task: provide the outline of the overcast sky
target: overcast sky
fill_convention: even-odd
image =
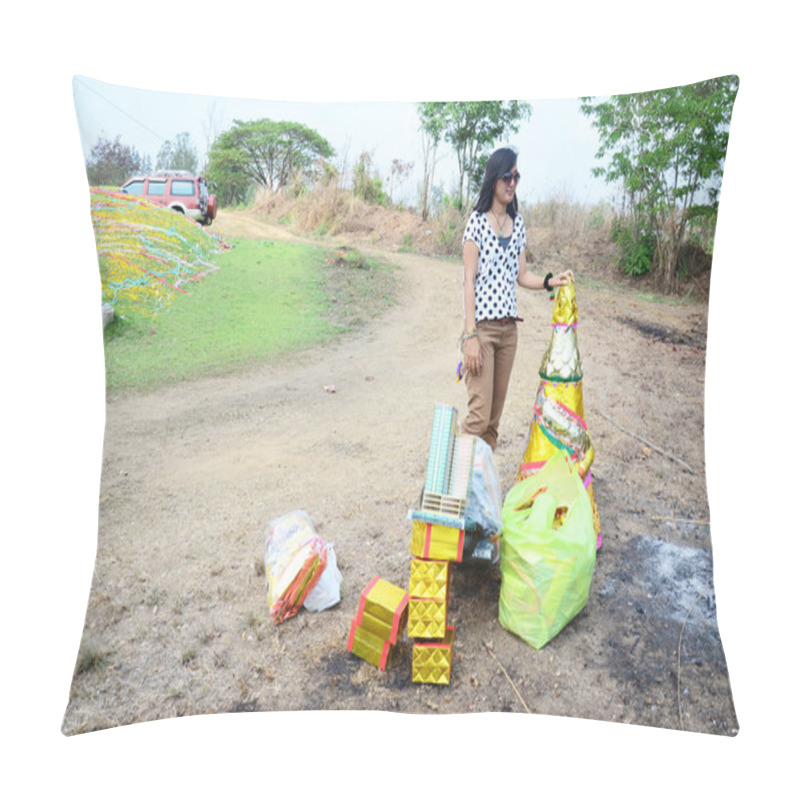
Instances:
[[[415,206],[422,173],[422,150],[416,104],[407,102],[278,102],[265,99],[248,99],[172,93],[115,85],[78,75],[73,83],[77,117],[85,158],[99,137],[120,138],[154,160],[162,143],[187,131],[201,159],[210,144],[209,131],[221,132],[230,127],[235,119],[268,119],[299,122],[313,128],[331,143],[335,150],[334,164],[352,166],[362,152],[368,152],[386,188],[393,159],[415,164],[412,174],[392,196],[396,201]],[[519,150],[520,198],[531,203],[557,197],[590,204],[613,197],[613,188],[591,175],[599,142],[588,118],[580,112],[578,98],[530,101],[533,114],[507,142]],[[440,147],[434,183],[450,194],[456,185],[457,169],[451,149],[445,144]]]

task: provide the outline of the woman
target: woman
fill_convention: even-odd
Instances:
[[[539,290],[565,285],[572,277],[571,271],[562,272],[554,278],[551,272],[543,278],[529,273],[525,260],[526,237],[524,223],[518,209],[516,190],[520,180],[516,151],[502,147],[490,156],[479,197],[467,223],[463,239],[465,328],[461,338],[464,370],[468,392],[468,413],[462,426],[463,433],[479,436],[494,450],[517,345],[517,313],[516,284],[525,288]]]

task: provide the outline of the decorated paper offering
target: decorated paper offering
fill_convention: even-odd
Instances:
[[[441,640],[426,642],[415,642],[412,651],[412,681],[418,683],[438,684],[447,685],[450,681],[452,667],[454,630],[453,626],[447,626],[445,636]]]
[[[265,566],[268,606],[273,623],[277,624],[297,614],[309,593],[320,579],[327,564],[327,548],[323,540],[317,536],[307,514],[302,511],[287,514],[270,522],[266,533]]]
[[[535,475],[554,454],[562,451],[572,460],[585,484],[591,504],[598,549],[602,541],[599,517],[595,503],[591,471],[595,453],[584,417],[584,405],[582,388],[583,368],[578,346],[577,333],[578,311],[574,281],[558,288],[553,315],[551,340],[542,360],[539,372],[540,381],[536,395],[528,442],[517,476],[519,480]]]
[[[464,529],[468,495],[475,451],[475,440],[472,436],[456,434],[457,410],[452,406],[436,403],[430,442],[425,484],[420,509],[412,510],[409,514],[410,519]]]
[[[435,407],[430,442],[425,485],[425,492],[445,494],[450,484],[451,468],[456,427],[457,411],[453,406],[437,403]]]

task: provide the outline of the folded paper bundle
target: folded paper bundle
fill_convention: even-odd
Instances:
[[[287,514],[270,522],[266,534],[265,565],[268,605],[272,622],[276,625],[297,614],[311,591],[320,580],[327,564],[327,547],[324,541],[316,535],[309,517],[304,511],[298,511]]]

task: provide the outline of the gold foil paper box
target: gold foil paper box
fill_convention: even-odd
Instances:
[[[447,612],[447,600],[411,597],[409,601],[408,626],[408,636],[411,638],[440,639],[444,637],[446,632]]]
[[[347,649],[355,655],[383,670],[390,664],[393,651],[392,644],[378,635],[358,625],[355,617],[351,623]]]
[[[389,634],[386,638],[394,644],[404,628],[409,596],[408,591],[389,582],[376,575],[361,593],[358,610],[356,616],[359,626],[364,618],[372,618],[388,626]]]
[[[448,626],[444,638],[438,641],[422,642],[415,642],[412,651],[412,681],[418,683],[448,685],[451,677],[453,652],[454,630],[453,626]]]
[[[401,614],[391,622],[387,622],[365,611],[357,613],[354,619],[358,626],[379,636],[384,640],[393,645],[400,639],[407,625],[408,613],[408,605],[406,604]]]
[[[409,585],[409,597],[430,598],[447,601],[451,574],[451,562],[440,560],[427,560],[415,557],[411,562]]]
[[[407,591],[379,577],[375,576],[361,593],[358,610],[352,620],[346,649],[382,670],[390,663],[394,646],[401,637],[407,623],[409,595]]]
[[[433,524],[418,520],[414,520],[412,524],[412,531],[410,547],[411,554],[420,558],[428,560],[433,559],[460,562],[463,556],[464,538],[464,529]]]

